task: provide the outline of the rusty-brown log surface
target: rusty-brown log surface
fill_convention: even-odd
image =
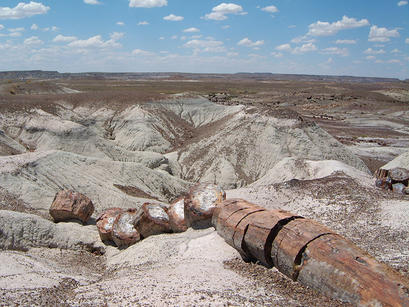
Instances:
[[[409,281],[387,265],[381,263],[347,239],[335,233],[330,229],[312,220],[304,218],[282,210],[268,210],[256,205],[240,199],[229,199],[219,204],[214,213],[212,222],[219,235],[223,237],[228,244],[237,249],[245,261],[257,261],[268,267],[274,266],[281,272],[290,278],[334,298],[362,306],[409,306]]]

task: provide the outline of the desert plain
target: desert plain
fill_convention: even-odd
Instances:
[[[266,208],[288,210],[326,225],[405,277],[409,277],[409,196],[375,187],[375,174],[378,169],[409,168],[409,82],[392,79],[258,74],[215,75],[211,74],[47,74],[43,72],[1,74],[0,90],[0,306],[351,306],[346,302],[333,299],[289,279],[274,269],[266,268],[257,263],[246,263],[212,228],[151,236],[125,249],[102,243],[95,225],[96,217],[109,207],[137,208],[146,202],[170,203],[184,194],[197,182],[208,182],[222,186],[229,198],[242,198]],[[96,207],[90,222],[84,225],[78,222],[54,223],[48,211],[56,193],[63,189],[71,189],[87,195]]]

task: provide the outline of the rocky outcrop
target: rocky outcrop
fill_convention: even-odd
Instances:
[[[104,253],[105,249],[99,238],[98,233],[93,225],[83,226],[76,223],[60,223],[56,224],[50,221],[35,215],[10,211],[0,210],[0,249],[23,250],[36,247],[60,248],[64,249],[83,250],[100,253]]]
[[[78,192],[70,190],[62,190],[57,193],[51,206],[49,212],[53,218],[55,222],[68,221],[72,219],[76,219],[86,223],[89,219],[94,211],[94,206],[91,200],[86,196]]]
[[[198,184],[191,188],[189,192],[186,196],[184,200],[184,213],[186,224],[189,227],[195,228],[197,229],[210,227],[213,213],[218,203],[222,202],[226,198],[226,194],[224,190],[219,186],[212,184]]]

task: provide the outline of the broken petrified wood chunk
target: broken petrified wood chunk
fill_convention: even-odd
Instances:
[[[225,191],[220,187],[216,185],[212,184],[198,184],[191,188],[189,192],[185,198],[185,205],[184,210],[186,223],[188,227],[197,228],[206,228],[211,226],[212,216],[215,209],[218,204],[223,201],[226,197]]]
[[[86,223],[91,216],[94,211],[94,206],[91,200],[86,196],[78,192],[70,190],[62,190],[57,193],[49,210],[50,215],[52,216],[55,222],[70,221],[68,220],[76,219]]]
[[[114,222],[119,214],[123,212],[124,210],[120,208],[111,208],[106,210],[101,214],[100,214],[96,221],[96,225],[98,229],[99,234],[102,241],[112,241],[112,234],[113,226]]]
[[[388,178],[384,178],[378,179],[375,181],[375,186],[379,188],[388,190],[392,189],[391,179],[387,177]]]
[[[153,203],[143,203],[140,219],[135,222],[135,227],[144,239],[149,236],[158,234],[171,232],[169,217],[162,205]]]
[[[297,280],[299,265],[298,261],[306,247],[309,243],[319,237],[329,234],[335,233],[328,228],[310,219],[293,219],[283,226],[274,239],[271,250],[271,257],[275,266],[279,269],[279,271],[294,280]]]
[[[121,213],[117,216],[113,224],[112,231],[112,238],[116,245],[120,248],[124,248],[134,244],[140,240],[140,236],[139,232],[135,229],[134,225],[140,218],[141,214],[140,210],[133,209],[129,209]]]
[[[168,213],[169,218],[170,226],[173,232],[183,232],[187,230],[187,228],[184,215],[184,198],[179,198],[171,204],[169,209],[167,213]]]
[[[380,179],[388,177],[388,175],[389,171],[385,169],[380,168],[380,169],[377,170],[375,174],[376,178]]]
[[[390,170],[389,171],[389,176],[392,180],[392,183],[400,183],[407,184],[409,177],[409,170],[408,170],[404,168],[394,168]]]
[[[405,191],[406,187],[404,184],[400,183],[396,183],[392,185],[392,188],[393,192],[398,193],[404,194],[404,189]]]
[[[303,252],[299,261],[299,274],[297,280],[301,283],[319,291],[332,297],[355,304],[359,306],[408,306],[409,299],[409,295],[407,291],[409,284],[408,280],[386,265],[379,262],[351,242],[340,236],[333,234],[329,234],[318,238],[309,243]]]

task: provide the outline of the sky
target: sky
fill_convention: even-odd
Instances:
[[[391,0],[236,0],[230,2],[207,0],[48,0],[22,1],[0,0],[0,71],[11,70],[57,70],[62,72],[169,72],[220,73],[253,72],[340,75],[409,78],[409,1]]]

